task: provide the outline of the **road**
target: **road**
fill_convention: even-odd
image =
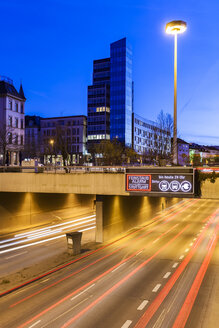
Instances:
[[[55,224],[49,224],[39,228],[29,229],[24,232],[19,232],[13,235],[7,235],[7,237],[1,237],[0,242],[0,277],[5,277],[8,275],[23,269],[25,267],[29,267],[38,263],[44,260],[47,260],[53,256],[61,254],[67,250],[66,237],[66,232],[79,231],[83,232],[83,242],[89,241],[91,236],[91,232],[93,232],[92,237],[94,241],[94,237],[96,224],[96,215],[89,213],[87,215],[79,216],[69,220],[65,220]]]
[[[217,315],[214,310],[214,302],[218,294],[214,293],[216,278],[211,280],[211,274],[218,276],[218,252],[219,208],[218,201],[187,199],[155,217],[150,223],[132,230],[120,238],[76,259],[74,263],[37,281],[0,298],[1,319],[0,323],[1,327],[8,328],[18,327],[39,328],[49,327],[106,328],[151,327],[155,328],[182,327],[198,327],[215,328],[218,322]],[[202,307],[196,305],[201,299]],[[213,297],[210,302],[207,294]]]

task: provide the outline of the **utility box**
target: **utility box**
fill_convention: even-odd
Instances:
[[[76,255],[81,253],[81,244],[82,232],[72,232],[70,233],[66,233],[67,245],[68,249],[68,253],[71,255]]]

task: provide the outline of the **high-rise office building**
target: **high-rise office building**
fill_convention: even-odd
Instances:
[[[112,139],[116,138],[124,144],[130,148],[132,144],[132,122],[133,92],[132,69],[132,51],[131,46],[128,42],[126,38],[124,38],[115,42],[110,45],[110,61],[111,65],[110,76],[110,138]]]
[[[88,145],[88,150],[93,145],[103,140],[110,139],[110,58],[104,58],[106,59],[94,60],[93,65],[93,85],[88,86],[88,111],[87,109],[88,119],[87,123],[88,127],[87,131]]]
[[[88,150],[92,148],[90,146],[103,140],[116,138],[127,146],[132,147],[132,121],[133,93],[132,70],[132,50],[125,37],[124,38],[115,42],[110,45],[110,58],[94,60],[93,65],[93,84],[88,87],[88,123]]]

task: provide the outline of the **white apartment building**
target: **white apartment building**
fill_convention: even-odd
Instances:
[[[21,84],[20,86],[19,93],[13,85],[13,81],[9,78],[0,76],[0,165],[19,165],[21,160],[22,152],[24,148],[24,134],[25,124],[24,120],[25,104],[26,99],[24,95],[23,89]]]
[[[145,155],[152,154],[162,154],[169,155],[171,152],[171,139],[170,134],[168,131],[160,129],[159,125],[155,122],[145,119],[134,113],[133,114],[133,149],[139,154]]]

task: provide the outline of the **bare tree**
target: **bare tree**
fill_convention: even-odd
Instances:
[[[0,152],[2,155],[2,163],[3,167],[6,163],[7,165],[7,152],[15,149],[19,147],[14,143],[17,142],[16,136],[13,133],[13,128],[8,126],[5,124],[1,124],[0,129]]]
[[[171,137],[173,133],[173,119],[171,115],[167,113],[163,113],[165,112],[162,110],[161,110],[157,118],[158,131],[157,135],[159,142],[159,146],[158,157],[165,158],[170,154]]]

